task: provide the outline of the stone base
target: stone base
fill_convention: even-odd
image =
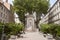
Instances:
[[[36,32],[36,30],[24,30],[27,32]]]

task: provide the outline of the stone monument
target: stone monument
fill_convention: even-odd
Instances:
[[[36,31],[35,20],[33,15],[27,15],[26,18],[26,29],[25,27],[26,31],[32,32]]]

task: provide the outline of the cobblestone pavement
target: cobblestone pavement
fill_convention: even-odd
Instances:
[[[43,37],[43,34],[38,32],[26,32],[26,34],[22,34],[23,37],[22,38],[18,38],[15,40],[47,40],[47,38]]]

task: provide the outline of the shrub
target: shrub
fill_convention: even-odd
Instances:
[[[49,33],[49,27],[51,27],[47,24],[41,24],[40,27],[42,32],[47,33]]]
[[[51,31],[49,31],[51,35],[52,33],[53,37],[56,37],[57,32],[56,28],[57,30],[58,24],[49,24],[50,28],[48,29]]]
[[[19,33],[21,31],[23,31],[24,27],[24,25],[23,24],[19,24],[11,23],[4,23],[6,24],[0,23],[0,37],[2,33],[2,29],[4,26],[4,32],[8,38],[9,37],[11,36],[9,35],[15,35]]]
[[[57,34],[56,35],[60,37],[60,25],[58,25],[57,29],[56,27]]]
[[[54,34],[56,31],[57,26],[58,28],[58,24],[49,24],[50,28],[49,29],[51,34]]]
[[[8,36],[8,34],[14,35],[19,33],[18,32],[22,31],[24,26],[21,24],[16,24],[12,23],[8,23],[6,24],[5,25],[5,32]]]
[[[1,40],[2,32],[3,24],[1,22],[0,24],[0,38]]]
[[[59,24],[55,24],[51,23],[53,24],[43,24],[39,25],[41,26],[41,31],[47,33],[49,33],[53,35],[53,37],[60,36],[60,25]]]

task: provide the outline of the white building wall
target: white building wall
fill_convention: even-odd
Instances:
[[[60,0],[57,0],[55,4],[49,9],[48,14],[44,17],[42,18],[44,19],[41,19],[40,23],[55,23],[60,24]]]
[[[17,14],[15,13],[14,12],[15,19],[15,23],[21,23],[21,21],[19,19]]]

